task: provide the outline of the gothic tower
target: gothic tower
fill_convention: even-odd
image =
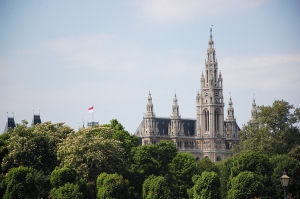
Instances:
[[[207,156],[212,160],[220,159],[220,158],[224,159],[223,155],[219,156],[218,154],[221,154],[223,149],[225,149],[225,141],[221,139],[224,135],[224,112],[223,93],[223,89],[221,72],[218,74],[218,63],[216,57],[216,53],[214,47],[214,42],[212,38],[212,28],[210,31],[210,37],[208,42],[208,46],[205,63],[204,74],[202,72],[200,81],[201,85],[200,93],[197,94],[196,99],[196,108],[197,130],[197,136],[201,138],[202,142],[198,144],[203,152],[203,156]]]
[[[172,108],[172,114],[170,118],[171,119],[171,123],[169,125],[169,135],[179,135],[181,130],[181,128],[179,127],[181,127],[180,123],[181,117],[179,113],[179,105],[177,103],[177,98],[176,93],[174,96]]]
[[[148,102],[146,106],[146,112],[144,116],[144,129],[143,134],[150,135],[154,134],[155,130],[155,113],[154,115],[152,100],[151,93],[149,92],[148,98]]]

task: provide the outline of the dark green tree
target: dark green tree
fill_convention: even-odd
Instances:
[[[177,153],[177,154],[169,165],[170,177],[169,181],[171,186],[173,197],[174,199],[177,198],[186,198],[188,197],[187,190],[193,186],[193,182],[191,180],[194,175],[199,174],[199,173],[198,169],[196,165],[196,161],[193,155],[189,153]]]
[[[256,152],[249,152],[235,158],[235,159],[232,165],[230,179],[231,179],[239,175],[241,172],[248,171],[252,172],[258,176],[263,184],[264,184],[264,189],[263,196],[266,197],[270,196],[271,192],[272,185],[270,176],[272,175],[272,167],[270,163],[269,158],[264,154]],[[228,189],[230,189],[232,184],[228,184]]]
[[[151,175],[144,181],[143,185],[142,198],[145,199],[169,199],[173,198],[166,179],[165,178],[161,176],[157,176]]]
[[[122,147],[124,148],[126,157],[128,160],[130,157],[130,152],[133,147],[137,147],[138,145],[138,138],[134,135],[129,135],[131,134],[127,131],[125,129],[122,124],[117,121],[119,120],[114,119],[110,121],[110,125],[114,131],[113,135],[112,136],[113,139],[118,140],[122,143]]]
[[[201,177],[198,177],[196,178],[197,180],[194,186],[193,191],[194,191],[193,198],[196,199],[220,199],[220,180],[218,175],[214,172],[210,172],[204,171],[203,173],[202,171]]]
[[[217,166],[220,173],[220,177],[221,187],[221,198],[227,198],[227,196],[229,185],[230,184],[229,181],[231,174],[231,169],[234,161],[234,157],[230,157],[225,160],[220,162],[217,162],[216,165]]]
[[[3,197],[3,199],[31,199],[38,198],[41,192],[41,190],[38,183],[39,183],[37,179],[36,180],[36,175],[37,171],[31,168],[21,166],[19,167],[10,169],[6,176],[5,181],[6,187],[6,191]]]
[[[146,178],[151,175],[160,176],[165,176],[169,174],[169,168],[168,166],[176,155],[177,155],[178,151],[175,146],[173,142],[167,141],[160,141],[158,144],[144,145],[134,148],[131,152],[132,162],[130,170],[131,172],[131,176],[129,180],[133,187],[135,187],[135,195],[141,194],[142,190],[142,185]]]
[[[197,166],[199,170],[200,174],[205,171],[211,172],[212,171],[217,172],[215,173],[219,174],[219,170],[217,166],[207,157],[206,157],[204,158],[203,158],[197,161]]]
[[[122,175],[116,174],[118,173],[112,174],[102,173],[98,176],[97,181],[97,198],[102,199],[125,199],[129,198],[129,194],[128,185],[129,185],[128,180],[125,180]]]
[[[260,197],[262,195],[263,187],[263,182],[259,175],[249,171],[245,171],[240,173],[235,177],[231,180],[231,188],[228,192],[228,199],[247,199],[256,197]]]
[[[54,199],[83,199],[83,195],[80,191],[79,185],[70,183],[67,183],[62,186],[58,188],[53,188],[51,192],[51,198]]]
[[[56,188],[58,188],[62,186],[67,183],[74,183],[76,179],[77,175],[77,173],[75,169],[70,166],[67,165],[62,168],[58,167],[57,167],[52,171],[50,179],[51,184]]]
[[[300,162],[297,160],[287,155],[277,155],[270,158],[270,161],[273,168],[273,173],[271,177],[272,185],[271,198],[274,199],[281,199],[283,194],[283,190],[279,178],[285,171],[290,178],[289,184],[287,188],[288,193],[292,195],[293,198],[300,198],[300,182],[298,176],[300,176]]]

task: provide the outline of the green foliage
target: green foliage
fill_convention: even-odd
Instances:
[[[171,196],[170,188],[169,190],[168,184],[165,178],[161,176],[157,176],[151,175],[144,181],[143,185],[142,198],[145,199],[169,199],[173,198]]]
[[[57,160],[57,145],[65,138],[67,134],[74,132],[71,128],[63,125],[63,123],[52,124],[51,122],[47,122],[33,126],[28,128],[26,125],[26,121],[23,121],[23,124],[17,124],[15,128],[10,132],[10,136],[7,141],[7,145],[8,153],[4,158],[2,164],[2,169],[6,172],[13,167],[24,166],[31,167],[37,170],[42,170],[46,174],[50,174],[51,172],[59,163]]]
[[[216,164],[217,167],[220,172],[221,191],[221,198],[227,198],[227,194],[229,186],[229,181],[231,174],[231,170],[234,160],[235,160],[234,157],[230,157],[225,160],[217,163]]]
[[[122,125],[122,124],[119,123],[118,120],[114,119],[110,121],[110,125],[114,132],[112,136],[112,138],[121,142],[123,144],[121,144],[125,151],[126,158],[128,159],[130,156],[130,152],[133,147],[137,147],[138,145],[138,138],[134,135],[130,135],[128,131],[126,131]]]
[[[189,153],[177,153],[177,154],[169,165],[169,172],[170,170],[172,188],[173,198],[186,198],[188,197],[187,193],[187,189],[192,187],[193,185],[192,181],[191,180],[193,176],[199,173],[197,168],[195,159],[193,155]]]
[[[240,173],[235,177],[231,180],[231,188],[228,192],[228,199],[246,199],[253,198],[257,196],[259,197],[260,196],[264,186],[263,187],[262,179],[256,174],[252,172],[248,171],[245,171]]]
[[[270,106],[258,106],[257,120],[259,124],[258,127],[250,123],[246,124],[240,132],[240,144],[234,147],[234,153],[241,153],[249,151],[256,151],[267,154],[270,158],[272,155],[283,154],[288,154],[292,149],[300,147],[300,133],[299,126],[296,124],[299,123],[300,116],[300,109],[298,108],[295,109],[294,106],[282,100],[283,101],[276,101]]]
[[[77,133],[68,135],[68,136],[59,146],[58,153],[58,157],[62,162],[62,164],[71,166],[77,170],[79,177],[84,179],[88,182],[95,182],[99,174],[103,172],[124,174],[128,171],[128,167],[125,160],[124,150],[121,145],[119,141],[112,139],[113,131],[110,127],[94,126],[89,128],[79,130]]]
[[[237,176],[242,172],[247,171],[253,172],[255,174],[261,179],[263,184],[264,184],[264,191],[263,196],[268,196],[271,194],[271,190],[272,186],[270,177],[272,173],[272,167],[268,158],[267,155],[256,152],[249,152],[237,157],[236,157],[232,165],[231,171],[231,175],[230,177],[231,179]],[[232,185],[233,184],[229,184],[227,189],[230,189]]]
[[[113,174],[102,173],[98,176],[97,181],[97,190],[98,190],[97,194],[97,198],[102,199],[125,199],[129,198],[129,194],[128,187],[129,183],[128,181],[124,179],[122,175],[118,175],[117,173]]]
[[[5,182],[6,184],[6,191],[3,197],[3,199],[31,199],[38,198],[39,195],[41,190],[40,190],[37,179],[36,178],[36,172],[34,169],[26,167],[21,166],[19,167],[10,169],[6,176]]]
[[[50,179],[51,184],[56,188],[62,186],[67,183],[74,183],[76,179],[77,175],[77,173],[75,169],[70,166],[65,166],[62,168],[56,167],[55,170],[52,171]]]
[[[131,168],[134,171],[147,177],[153,174],[154,175],[158,176],[160,175],[164,175],[168,173],[168,165],[173,159],[176,156],[178,152],[175,146],[172,142],[166,141],[160,141],[159,143],[151,145],[146,145],[140,146],[136,148],[132,151],[133,161]]]
[[[202,159],[197,161],[197,166],[199,170],[200,174],[205,171],[211,172],[212,171],[217,172],[215,173],[219,173],[219,170],[217,166],[207,157],[206,157]]]
[[[272,192],[271,198],[274,199],[278,198],[282,198],[282,191],[283,191],[280,180],[279,181],[280,176],[283,174],[284,170],[286,173],[290,178],[289,184],[287,188],[288,192],[289,193],[295,198],[300,198],[300,183],[299,179],[300,173],[300,162],[297,160],[288,156],[289,155],[278,155],[270,158],[270,161],[272,165],[273,169],[273,173],[271,177],[272,183]]]
[[[0,137],[0,165],[2,164],[3,158],[8,154],[7,143],[8,138],[9,140],[10,135],[7,131],[6,133],[1,134]],[[2,170],[0,166],[0,173],[2,173]]]
[[[234,177],[238,175],[240,173],[244,171],[250,171],[255,173],[259,175],[266,176],[270,176],[272,172],[272,167],[270,163],[269,159],[266,155],[256,152],[248,152],[250,153],[246,153],[236,158],[232,165],[231,172],[231,176]]]
[[[53,188],[51,192],[51,195],[52,199],[83,199],[83,197],[82,193],[81,193],[78,185],[70,183],[66,183],[66,184],[58,188]]]
[[[135,193],[142,193],[142,185],[146,178],[151,175],[160,176],[166,176],[169,172],[169,168],[168,166],[171,162],[178,152],[173,142],[167,141],[160,141],[159,143],[150,145],[143,145],[132,149],[131,154],[132,158],[132,162],[130,170],[131,172],[131,176],[129,180],[135,189]]]
[[[197,177],[197,180],[194,186],[193,191],[194,191],[193,198],[196,199],[220,199],[220,180],[218,176],[214,171],[210,172],[204,171],[203,173],[202,171],[201,177]]]

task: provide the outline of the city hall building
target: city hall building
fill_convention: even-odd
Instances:
[[[198,91],[196,98],[196,119],[189,119],[181,118],[177,97],[175,93],[173,101],[171,117],[155,117],[154,108],[152,101],[151,93],[149,91],[148,101],[143,119],[136,131],[135,134],[139,139],[141,145],[151,144],[155,144],[162,140],[167,140],[172,141],[181,152],[191,152],[197,159],[207,157],[214,162],[223,160],[232,154],[232,146],[239,142],[239,134],[240,128],[236,122],[232,100],[230,96],[227,112],[224,110],[223,87],[223,79],[220,71],[218,73],[218,64],[214,47],[214,43],[211,31],[209,40],[204,69],[205,72],[201,74],[200,81],[200,92]],[[255,119],[256,109],[255,101],[253,101],[251,113],[252,115],[252,119]],[[225,119],[225,114],[227,115]]]

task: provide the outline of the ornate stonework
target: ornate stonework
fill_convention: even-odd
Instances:
[[[148,102],[146,106],[146,112],[141,123],[135,133],[139,138],[141,145],[148,144],[154,144],[162,140],[168,140],[173,142],[180,151],[188,151],[198,158],[209,157],[212,162],[223,160],[232,154],[231,148],[233,144],[235,144],[239,141],[239,137],[238,133],[240,129],[236,122],[234,115],[233,103],[231,97],[230,97],[226,120],[224,120],[223,78],[222,77],[221,72],[218,72],[218,64],[214,47],[214,42],[212,38],[212,34],[210,34],[206,56],[204,71],[201,75],[200,82],[200,92],[198,91],[196,98],[196,119],[183,119],[179,113],[179,107],[176,93],[173,100],[172,111],[171,117],[167,118],[155,117],[152,101],[151,93],[149,91]],[[254,119],[255,112],[253,108],[252,113]]]

